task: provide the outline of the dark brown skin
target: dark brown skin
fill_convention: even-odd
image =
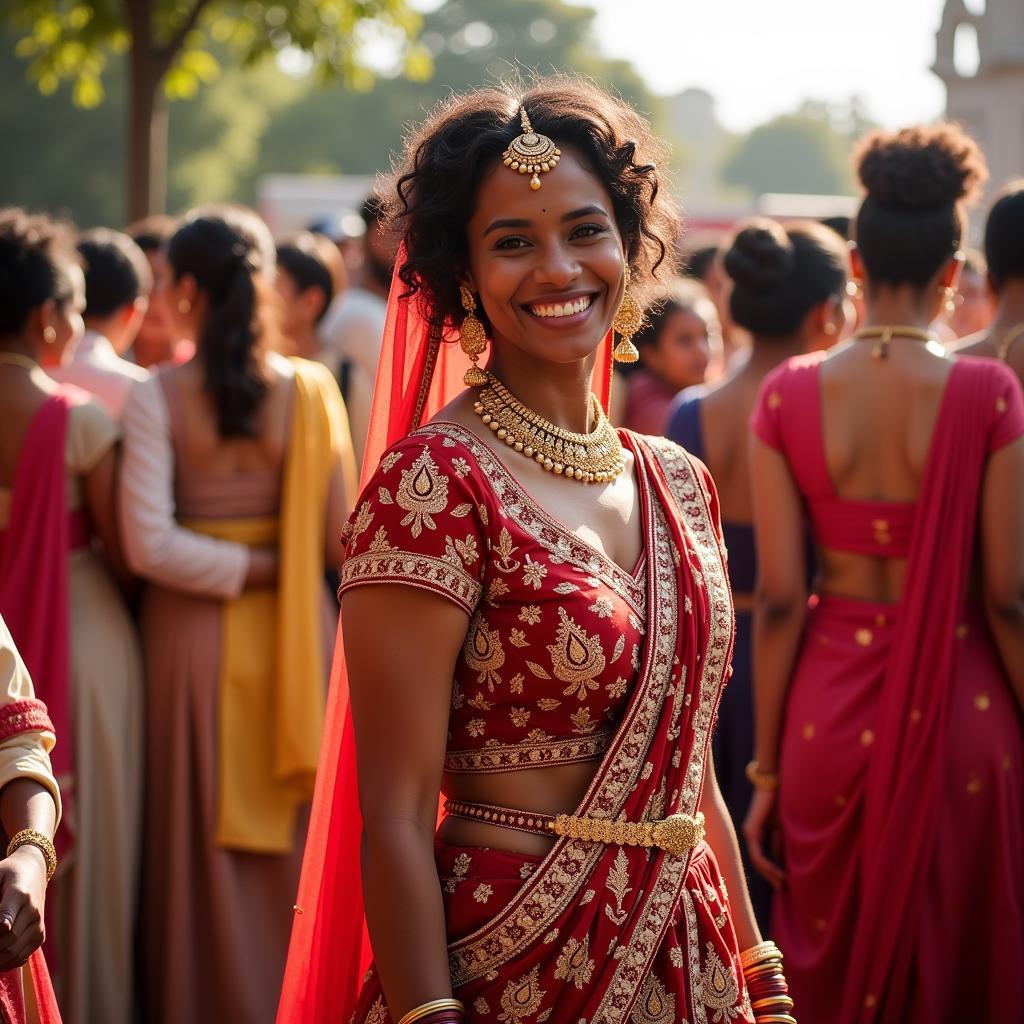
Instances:
[[[45,937],[44,913],[47,882],[45,857],[36,846],[26,845],[0,861],[0,971],[12,970],[24,964],[32,953],[42,945]],[[10,783],[0,791],[0,818],[6,836],[11,837],[24,829],[33,829],[52,839],[56,826],[56,808],[51,794],[35,780],[19,779]]]
[[[989,284],[990,292],[996,305],[996,313],[991,325],[987,330],[966,339],[954,350],[957,354],[993,358],[997,357],[997,343],[1015,329],[1024,325],[1024,278],[1010,278],[997,291]],[[1024,337],[1017,337],[1010,347],[1006,361],[1024,385]]]
[[[392,1016],[397,1020],[412,1007],[451,994],[443,908],[433,849],[439,789],[449,796],[557,814],[574,810],[596,771],[595,762],[495,775],[442,776],[453,673],[468,628],[467,614],[439,596],[402,585],[358,587],[344,595],[342,621],[358,754],[359,789],[363,818],[363,882],[367,916],[377,965]],[[624,266],[623,241],[611,215],[612,204],[600,181],[567,148],[555,172],[545,175],[542,190],[533,193],[524,179],[498,165],[481,184],[477,208],[467,228],[471,264],[465,283],[477,294],[494,328],[490,367],[526,405],[559,426],[575,431],[589,431],[588,396],[596,351],[622,298]],[[624,568],[632,571],[643,549],[639,501],[631,457],[625,473],[611,484],[583,486],[544,472],[540,466],[502,446],[496,453],[540,506],[577,535]],[[701,805],[731,893],[741,947],[760,940],[748,901],[733,832],[709,762]],[[552,841],[471,821],[448,820],[440,833],[445,842],[544,855]],[[530,313],[529,305],[583,296],[593,297],[588,313],[574,325],[553,324]],[[436,417],[461,424],[489,443],[492,437],[472,410],[475,394],[463,393]],[[513,227],[497,224],[508,219],[523,222]]]
[[[952,364],[938,344],[895,338],[885,362],[872,358],[870,342],[849,341],[832,350],[821,367],[824,447],[830,476],[841,497],[909,503],[917,499],[935,423]],[[755,758],[763,771],[777,771],[779,739],[787,689],[797,655],[806,602],[804,542],[800,498],[784,457],[755,438],[750,440],[759,575],[754,638],[755,715]],[[983,479],[980,512],[981,586],[997,646],[1019,701],[1024,708],[1024,540],[1018,527],[1024,512],[1024,439],[1019,439],[989,458]],[[827,549],[819,549],[819,592],[890,604],[899,600],[906,573],[906,559],[881,559]],[[931,284],[919,292],[907,287],[865,287],[867,325],[899,324],[926,329],[939,312],[942,288],[955,283],[958,263],[952,259]],[[775,812],[775,794],[756,791],[744,825],[752,863],[775,887],[784,883],[784,871],[766,855],[767,834]],[[854,273],[863,279],[861,263],[854,252]]]

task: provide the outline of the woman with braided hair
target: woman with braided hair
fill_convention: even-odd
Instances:
[[[148,584],[140,613],[147,673],[146,794],[143,863],[144,1020],[249,1024],[270,1021],[284,963],[290,904],[284,895],[296,884],[304,822],[319,744],[332,622],[322,571],[341,556],[334,526],[346,516],[354,484],[354,466],[343,406],[331,374],[318,364],[274,355],[274,250],[266,227],[254,214],[232,207],[190,213],[169,241],[165,298],[179,334],[196,340],[196,357],[136,386],[126,404],[121,509],[127,560]]]

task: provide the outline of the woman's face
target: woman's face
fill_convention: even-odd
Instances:
[[[514,349],[539,361],[565,365],[591,356],[607,333],[623,295],[625,260],[621,235],[616,224],[611,199],[600,181],[571,149],[566,149],[556,168],[541,176],[542,186],[536,192],[529,187],[529,176],[515,173],[499,163],[482,179],[475,212],[468,224],[469,273],[465,282],[476,294],[492,325],[492,340],[501,359],[502,349]]]
[[[667,316],[653,344],[641,349],[641,359],[648,368],[675,390],[703,383],[705,378],[711,354],[712,336],[719,336],[719,325],[712,309],[709,301],[701,306],[674,310]]]

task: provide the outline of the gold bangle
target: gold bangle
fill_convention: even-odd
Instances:
[[[22,846],[30,845],[40,850],[45,860],[47,871],[47,883],[51,880],[56,871],[58,862],[55,849],[51,840],[43,833],[35,829],[30,828],[19,831],[10,841],[5,855],[9,857]]]
[[[768,1014],[759,1016],[755,1013],[755,1021],[759,1024],[798,1024],[796,1018],[789,1014]]]
[[[791,997],[785,996],[773,996],[754,1001],[750,1004],[753,1010],[776,1008],[788,1010],[794,1008],[795,1004]]]
[[[453,998],[443,998],[430,1001],[420,1005],[409,1011],[399,1020],[398,1024],[411,1024],[435,1012],[443,1010],[455,1010],[464,1013],[465,1009],[463,1002]]]
[[[741,966],[744,970],[769,960],[782,960],[782,952],[774,941],[766,940],[741,952],[740,959]]]
[[[745,771],[745,776],[755,789],[765,792],[775,792],[779,787],[779,776],[777,772],[766,772],[761,770],[757,761],[752,761],[747,764]]]

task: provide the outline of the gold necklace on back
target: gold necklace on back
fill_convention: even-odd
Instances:
[[[905,325],[881,325],[861,328],[852,334],[852,340],[856,341],[867,340],[874,340],[875,344],[872,349],[872,356],[877,360],[888,359],[890,342],[897,338],[925,342],[939,342],[938,336],[932,331]]]
[[[474,411],[494,434],[509,447],[540,464],[545,471],[584,483],[605,483],[616,479],[625,469],[622,443],[595,395],[590,396],[590,410],[594,429],[586,434],[573,432],[557,426],[530,409],[512,394],[498,378],[488,371],[484,371],[486,379],[474,404]]]

